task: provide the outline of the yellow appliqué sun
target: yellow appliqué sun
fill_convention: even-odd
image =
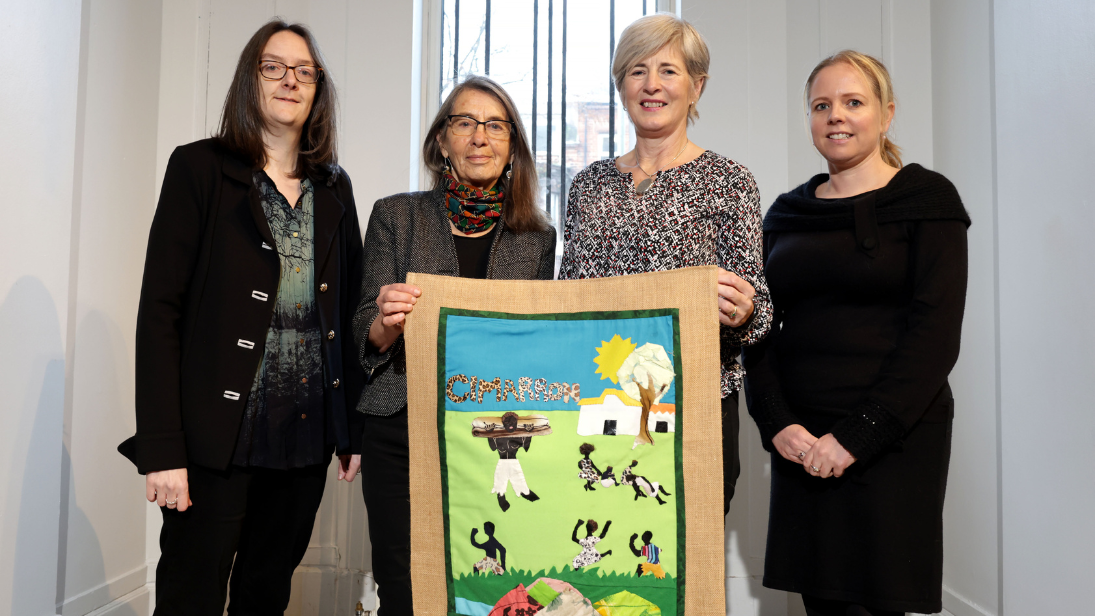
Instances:
[[[600,366],[594,373],[599,373],[601,380],[609,379],[615,384],[619,382],[616,373],[625,360],[635,349],[637,345],[631,342],[631,338],[623,339],[617,334],[609,341],[602,341],[602,346],[597,347],[598,355],[593,361]]]

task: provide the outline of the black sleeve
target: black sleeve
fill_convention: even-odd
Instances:
[[[149,235],[137,319],[135,369],[136,436],[124,444],[141,473],[183,468],[188,464],[181,414],[181,330],[186,299],[199,258],[202,243],[203,223],[211,180],[196,169],[202,162],[178,147],[169,160]]]
[[[783,395],[776,370],[777,365],[775,348],[779,339],[781,316],[778,306],[774,306],[770,331],[766,337],[753,345],[742,348],[742,364],[746,371],[745,388],[747,408],[757,425],[762,438],[762,445],[767,451],[774,452],[773,438],[785,428],[801,422],[791,411]],[[764,235],[764,260],[767,260],[770,236]]]
[[[356,338],[353,334],[353,318],[360,301],[363,260],[363,246],[358,214],[350,179],[343,170],[340,174],[344,182],[340,182],[340,201],[344,204],[346,215],[344,238],[347,246],[346,255],[347,276],[346,283],[342,290],[347,296],[342,304],[345,308],[342,313],[342,357],[345,386],[347,422],[350,440],[350,451],[341,453],[360,454],[364,423],[364,415],[355,410],[363,388],[365,376],[359,360],[360,354]]]
[[[832,435],[858,460],[870,459],[900,437],[918,421],[943,386],[958,357],[967,281],[967,245],[966,224],[956,220],[930,220],[910,224],[912,295],[906,318],[906,327],[864,400],[851,414],[833,426]]]

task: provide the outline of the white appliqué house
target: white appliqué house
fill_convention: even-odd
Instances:
[[[610,388],[604,390],[599,397],[581,399],[577,432],[581,436],[598,435],[638,435],[642,411],[641,403],[627,395],[624,391]],[[659,403],[652,407],[648,419],[648,430],[652,433],[669,433],[675,431],[675,404]]]

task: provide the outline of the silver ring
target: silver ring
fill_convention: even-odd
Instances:
[[[177,504],[177,498],[176,500],[170,501],[165,501],[165,504],[169,506],[172,506]]]
[[[797,457],[798,457],[799,460],[804,460],[805,454],[805,452],[804,451],[800,451]]]
[[[810,469],[811,468],[813,472],[818,473],[819,473],[820,469],[818,467],[811,465]]]

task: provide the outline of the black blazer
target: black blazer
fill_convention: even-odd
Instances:
[[[244,407],[263,353],[280,280],[280,260],[257,191],[253,186],[251,166],[223,148],[215,139],[207,139],[176,148],[169,160],[148,243],[136,330],[136,434],[118,448],[143,473],[197,465],[218,469],[228,468],[237,439]],[[311,178],[314,185],[315,294],[322,328],[326,412],[330,414],[339,453],[360,452],[360,429],[349,425],[360,417],[354,411],[364,381],[350,327],[360,288],[362,242],[350,180],[341,169],[331,178]]]
[[[353,324],[360,352],[361,365],[371,375],[358,407],[362,413],[385,416],[400,411],[407,404],[406,359],[402,336],[383,354],[366,339],[372,324],[379,312],[376,300],[381,286],[398,282],[404,284],[408,272],[414,272],[459,277],[459,262],[441,188],[430,191],[399,194],[376,201],[370,216],[366,237],[370,249],[363,267],[361,298]],[[556,236],[554,227],[517,234],[506,229],[504,210],[490,250],[486,279],[504,280],[552,280],[554,275]]]

